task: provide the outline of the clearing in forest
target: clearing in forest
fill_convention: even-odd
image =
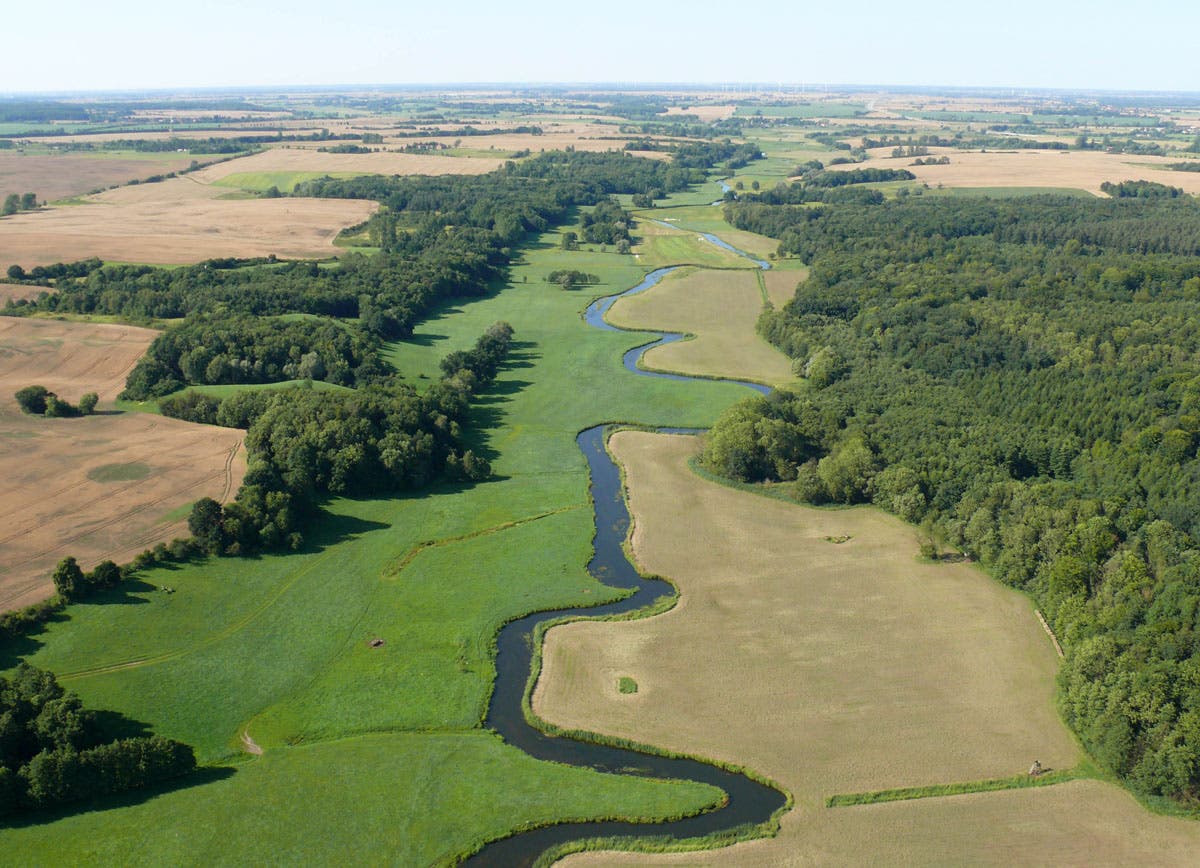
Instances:
[[[158,333],[136,327],[0,317],[0,507],[0,609],[15,608],[48,596],[53,591],[49,577],[54,564],[64,556],[74,555],[86,570],[105,558],[122,564],[144,549],[186,534],[186,506],[203,495],[226,499],[235,493],[245,471],[242,431],[197,425],[147,414],[101,412],[84,418],[52,419],[22,414],[12,396],[18,389],[36,382],[74,403],[84,392],[95,391],[107,403],[123,388],[125,375]]]
[[[533,705],[539,715],[561,726],[599,731],[748,766],[775,779],[796,796],[797,809],[784,817],[781,836],[738,846],[737,864],[785,864],[789,861],[923,863],[952,855],[955,862],[1033,860],[1052,851],[1058,861],[1182,861],[1200,845],[1200,826],[1150,815],[1117,787],[1089,780],[1036,790],[830,809],[823,806],[829,795],[1019,775],[1037,758],[1046,767],[1066,770],[1080,761],[1079,750],[1053,709],[1056,655],[1025,597],[998,584],[968,564],[920,563],[912,528],[874,508],[815,510],[722,486],[698,477],[687,465],[700,446],[696,438],[621,431],[609,443],[625,470],[634,527],[632,549],[642,570],[674,579],[681,588],[680,603],[664,616],[622,623],[577,623],[550,630]],[[732,858],[719,853],[687,855],[688,864]],[[637,694],[619,693],[621,676],[637,681]],[[608,853],[596,861],[619,861]]]
[[[794,381],[789,359],[755,333],[755,325],[764,305],[757,272],[685,269],[671,274],[650,290],[618,300],[607,313],[608,321],[621,328],[640,330],[650,329],[695,335],[694,339],[667,344],[648,350],[643,359],[644,366],[650,369],[712,377],[759,381],[772,385]]]

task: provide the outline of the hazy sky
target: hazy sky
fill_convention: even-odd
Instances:
[[[1000,3],[944,2],[737,2],[626,0],[446,0],[442,2],[395,0],[211,0],[187,4],[144,0],[52,0],[7,3],[0,92],[284,85],[449,82],[733,82],[967,85],[1200,91],[1200,2],[1193,0],[1136,3],[1093,0],[1089,3],[1012,0]]]

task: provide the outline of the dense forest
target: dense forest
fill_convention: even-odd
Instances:
[[[1139,790],[1191,802],[1200,797],[1200,486],[1200,206],[1189,197],[1092,200],[1042,196],[1001,200],[932,198],[803,207],[738,201],[725,207],[732,225],[780,238],[780,250],[811,262],[811,275],[784,309],[765,313],[759,327],[808,380],[805,388],[743,403],[727,413],[713,430],[704,459],[713,470],[740,480],[778,480],[809,502],[872,502],[924,528],[926,555],[948,545],[978,559],[996,578],[1032,593],[1067,651],[1059,683],[1062,713],[1096,758]]]

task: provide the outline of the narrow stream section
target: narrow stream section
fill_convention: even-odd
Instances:
[[[522,706],[533,658],[533,635],[540,623],[564,618],[621,614],[643,608],[675,593],[669,582],[642,577],[626,557],[623,544],[631,525],[618,468],[605,448],[607,426],[595,426],[579,434],[576,441],[588,462],[596,531],[589,572],[604,584],[634,591],[628,597],[609,604],[535,613],[502,626],[497,638],[496,680],[485,723],[512,745],[537,758],[607,772],[654,778],[692,780],[716,786],[728,795],[723,807],[681,820],[654,823],[606,822],[562,823],[524,832],[491,843],[465,862],[475,866],[531,866],[548,848],[572,841],[593,838],[692,838],[765,822],[786,803],[785,793],[745,776],[702,761],[658,755],[545,734],[528,724]],[[618,297],[644,292],[676,269],[666,268],[649,273],[638,285],[625,292],[595,301],[584,314],[588,323],[604,330],[618,330],[602,318]],[[636,365],[641,355],[651,347],[682,338],[679,334],[666,334],[625,354],[625,367],[641,375],[688,381],[695,378],[643,370]],[[759,384],[729,380],[765,393],[771,390]],[[687,429],[659,429],[665,433],[698,433]]]

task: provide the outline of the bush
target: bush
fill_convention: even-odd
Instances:
[[[45,414],[47,407],[47,398],[52,394],[42,385],[32,385],[24,388],[15,393],[15,397],[23,412],[28,414],[41,415]]]

